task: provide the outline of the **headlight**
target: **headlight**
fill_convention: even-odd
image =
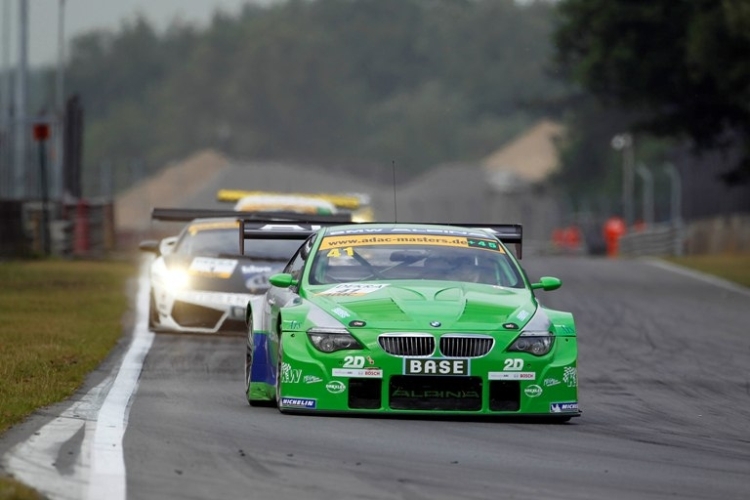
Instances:
[[[507,351],[526,352],[533,355],[540,356],[547,354],[551,349],[554,342],[554,336],[548,332],[523,332],[511,345]]]
[[[339,350],[352,349],[362,349],[361,344],[344,328],[310,328],[307,333],[313,345],[319,350],[326,353],[334,352]]]
[[[170,270],[167,274],[165,281],[165,285],[174,292],[179,291],[183,289],[188,288],[190,281],[189,275],[183,270]]]

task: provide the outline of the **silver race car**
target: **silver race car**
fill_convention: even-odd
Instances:
[[[280,271],[299,247],[301,241],[287,237],[273,238],[272,233],[286,233],[304,229],[293,222],[302,217],[308,221],[311,216],[292,213],[240,213],[222,210],[157,209],[152,212],[152,219],[167,221],[189,221],[178,236],[141,242],[140,249],[157,255],[150,265],[150,289],[149,328],[153,330],[200,333],[231,333],[244,332],[246,309],[249,303],[260,299],[269,287],[268,277]],[[266,237],[254,241],[246,246],[244,255],[237,254],[239,218],[250,220],[263,220],[262,228],[269,233]],[[319,216],[322,223],[338,221],[343,216]]]

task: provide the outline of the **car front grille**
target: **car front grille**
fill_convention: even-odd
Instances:
[[[477,335],[471,335],[449,334],[443,335],[440,339],[440,350],[443,356],[449,357],[472,358],[480,357],[489,353],[494,344],[494,340],[491,336]]]
[[[409,334],[384,334],[379,336],[378,340],[380,345],[384,351],[392,355],[405,357],[406,356],[431,356],[435,350],[435,341],[433,335],[425,334],[407,333]]]

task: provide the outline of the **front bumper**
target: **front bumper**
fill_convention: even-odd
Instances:
[[[328,354],[317,351],[307,339],[305,333],[284,332],[281,371],[278,375],[282,397],[278,403],[281,410],[287,412],[328,412],[473,415],[566,417],[579,415],[577,392],[576,337],[559,337],[550,354],[540,357],[524,353],[506,352],[496,348],[484,356],[472,358],[447,358],[443,357],[413,358],[389,355],[371,344],[362,350],[347,350]]]
[[[171,294],[165,291],[155,290],[155,301],[159,318],[157,329],[180,332],[201,333],[243,332],[246,330],[245,319],[247,305],[258,296],[249,294],[187,290]]]

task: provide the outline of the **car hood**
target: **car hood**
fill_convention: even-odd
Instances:
[[[529,320],[537,308],[537,304],[530,290],[509,288],[480,284],[431,281],[419,281],[394,284],[364,283],[310,287],[306,298],[346,325],[354,321],[364,321],[364,328],[404,331],[432,331],[436,328],[466,331],[495,331],[502,328],[503,324],[513,322],[520,328]]]

